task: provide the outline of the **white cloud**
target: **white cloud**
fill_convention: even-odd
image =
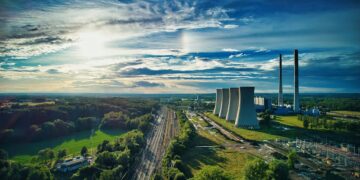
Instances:
[[[222,51],[227,52],[238,52],[239,50],[231,48],[223,48]]]
[[[228,24],[223,26],[225,27],[223,28],[228,29],[232,29],[240,27],[239,26],[235,24]]]
[[[247,56],[245,53],[238,53],[240,54],[230,55],[229,57],[230,59],[234,58],[237,58]]]

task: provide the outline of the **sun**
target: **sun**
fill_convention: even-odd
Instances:
[[[80,32],[78,36],[77,46],[79,55],[88,58],[94,58],[106,55],[108,50],[106,46],[107,41],[108,43],[109,37],[105,35],[105,33],[97,31],[87,31],[85,32]]]

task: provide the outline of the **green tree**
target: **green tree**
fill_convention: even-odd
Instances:
[[[60,159],[66,156],[67,154],[67,153],[66,149],[61,149],[63,150],[59,150],[57,154],[57,158]]]
[[[37,167],[33,167],[29,168],[29,173],[26,179],[27,180],[49,180],[53,179],[53,177],[48,168],[47,168],[43,166],[35,166]]]
[[[104,152],[103,152],[99,154],[98,155],[95,161],[95,163],[101,167],[108,168],[106,169],[111,169],[115,167],[118,163],[117,164],[117,159],[114,153],[106,151]]]
[[[309,120],[305,118],[303,121],[303,125],[305,129],[306,127],[306,130],[309,126]]]
[[[8,156],[8,154],[5,150],[1,149],[0,150],[0,160],[7,160]]]
[[[288,180],[289,178],[289,169],[287,165],[284,161],[276,160],[272,160],[269,165],[269,169],[267,171],[267,175],[268,179],[275,180]]]
[[[71,179],[76,180],[85,180],[83,179],[92,180],[99,179],[100,174],[102,171],[98,167],[91,165],[93,166],[87,166],[79,169],[77,173],[72,176]]]
[[[256,159],[246,164],[245,169],[245,179],[247,180],[262,179],[266,178],[266,172],[269,167],[268,166],[264,160],[260,159]]]
[[[53,159],[55,156],[55,155],[52,149],[48,148],[44,149],[43,149],[38,152],[38,158],[43,161],[45,161]]]
[[[228,180],[232,179],[224,170],[216,166],[206,166],[202,168],[199,173],[194,176],[194,180]]]
[[[86,155],[88,152],[88,150],[86,146],[83,146],[81,150],[81,154],[82,156],[86,156]]]
[[[294,169],[294,166],[298,158],[297,154],[295,150],[292,150],[288,153],[287,158],[288,158],[287,161],[288,166],[290,169]]]

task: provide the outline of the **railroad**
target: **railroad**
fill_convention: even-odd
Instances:
[[[146,138],[146,147],[142,150],[140,159],[135,166],[135,169],[131,179],[134,180],[149,180],[154,172],[161,168],[161,161],[165,152],[165,151],[171,140],[173,138],[178,134],[179,130],[178,122],[174,111],[166,107],[162,107],[157,120],[154,124],[152,128],[145,138]]]

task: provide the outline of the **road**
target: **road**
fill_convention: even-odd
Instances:
[[[166,107],[162,107],[160,111],[159,116],[152,128],[146,136],[146,145],[142,152],[140,161],[135,165],[135,169],[133,175],[131,179],[136,180],[149,180],[152,174],[157,170],[161,169],[161,161],[165,152],[165,151],[169,144],[171,139],[177,135],[179,131],[179,127],[177,119],[174,111]]]

